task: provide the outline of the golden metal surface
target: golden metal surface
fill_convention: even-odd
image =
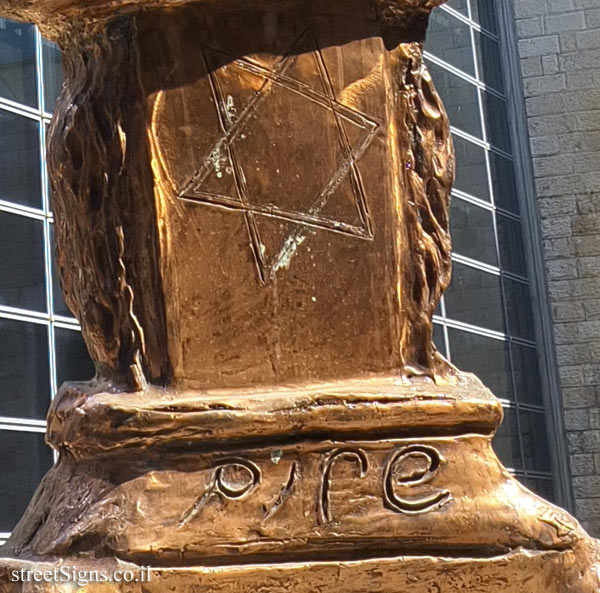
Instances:
[[[433,350],[431,316],[449,279],[450,261],[447,208],[453,173],[453,156],[447,122],[416,43],[398,43],[397,35],[410,39],[424,27],[424,15],[402,11],[377,19],[381,6],[362,0],[353,3],[333,2],[323,9],[298,3],[249,9],[245,3],[199,4],[145,11],[105,23],[105,32],[97,33],[98,22],[70,23],[65,49],[66,83],[50,133],[49,168],[58,197],[55,208],[58,265],[66,300],[80,321],[87,345],[98,364],[99,378],[133,390],[143,388],[146,382],[196,389],[334,380],[378,373],[442,375],[450,369]]]
[[[0,0],[0,14],[37,22],[63,49],[65,80],[50,130],[49,170],[53,188],[58,266],[66,301],[78,319],[98,372],[93,382],[63,385],[49,412],[47,440],[60,454],[0,555],[0,591],[30,591],[29,585],[10,581],[14,567],[153,565],[154,582],[128,586],[88,584],[88,591],[360,591],[590,593],[600,590],[598,546],[571,516],[523,488],[498,461],[489,444],[503,416],[500,404],[475,377],[459,372],[437,353],[432,342],[432,315],[450,278],[449,198],[454,172],[454,157],[446,114],[421,57],[428,12],[441,1],[410,0],[286,1],[74,0]]]

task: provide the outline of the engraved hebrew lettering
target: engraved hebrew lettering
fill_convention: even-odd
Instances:
[[[282,487],[275,501],[271,504],[269,508],[265,505],[263,506],[264,516],[264,520],[267,520],[274,516],[291,494],[298,479],[299,479],[300,475],[298,467],[298,463],[294,461],[291,466],[289,475],[287,481]]]
[[[260,484],[261,474],[260,468],[254,463],[244,459],[238,458],[232,458],[230,459],[222,460],[215,471],[215,484],[217,492],[231,499],[239,499],[248,494]]]
[[[178,529],[183,527],[199,514],[214,496],[223,496],[229,499],[241,499],[257,487],[261,479],[261,472],[259,467],[252,462],[241,458],[229,458],[220,461],[215,468],[211,478],[204,491],[181,516],[178,522]]]
[[[323,523],[330,522],[332,518],[330,505],[331,473],[334,466],[337,462],[342,460],[355,463],[359,469],[359,478],[363,479],[368,470],[368,460],[365,452],[361,449],[338,449],[331,453],[325,461],[321,484],[321,488],[320,495],[317,502],[319,520]]]
[[[409,489],[429,483],[438,472],[444,461],[439,452],[434,447],[423,445],[410,445],[395,451],[384,467],[383,486],[385,507],[395,511],[406,514],[417,514],[431,511],[442,506],[451,500],[451,495],[449,491],[436,489],[434,493],[423,496],[415,495],[407,496]]]
[[[213,472],[213,474],[203,493],[195,499],[191,506],[182,514],[178,522],[177,529],[181,529],[198,515],[215,494],[215,488],[216,476]]]
[[[90,381],[65,382],[52,400],[46,423],[46,441],[58,454],[56,464],[33,442],[35,479],[44,465],[51,466],[21,520],[0,501],[1,529],[10,533],[0,556],[0,593],[56,593],[56,582],[8,582],[13,571],[153,567],[143,593],[600,593],[600,544],[586,534],[577,520],[527,489],[504,467],[491,446],[503,417],[503,404],[472,373],[463,373],[438,351],[433,339],[435,312],[451,279],[450,200],[455,173],[454,137],[467,166],[484,166],[491,201],[502,190],[502,177],[522,169],[521,154],[498,160],[497,146],[503,131],[489,112],[515,104],[515,85],[488,90],[485,63],[500,51],[512,13],[509,0],[454,1],[431,17],[435,35],[426,56],[424,41],[431,11],[448,0],[333,0],[324,2],[253,0],[0,0],[0,63],[9,59],[9,88],[0,80],[0,117],[28,115],[35,139],[48,138],[47,171],[51,186],[56,270],[65,302],[78,321],[96,372]],[[486,142],[473,144],[455,134],[431,78],[440,78],[446,94],[468,111],[472,93],[484,108],[475,114]],[[60,46],[65,79],[47,129],[47,76],[58,62],[39,34]],[[449,53],[473,49],[477,76],[456,77]],[[78,367],[79,353],[62,339],[51,347],[51,365]],[[20,62],[40,110],[7,95],[20,85]],[[13,391],[31,399],[33,383],[16,372]],[[129,593],[139,585],[114,580],[110,593]],[[103,583],[89,581],[85,593],[108,593]],[[527,475],[528,484],[549,484],[549,475]]]

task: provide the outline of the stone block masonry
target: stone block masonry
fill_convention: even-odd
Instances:
[[[600,0],[513,0],[532,156],[548,286],[551,303],[572,477],[578,517],[593,536],[600,535]]]

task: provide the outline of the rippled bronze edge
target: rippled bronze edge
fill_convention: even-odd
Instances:
[[[437,385],[430,381],[412,381],[395,377],[377,378],[292,388],[221,390],[182,393],[158,388],[131,393],[125,398],[120,394],[103,391],[101,385],[94,389],[87,384],[64,384],[54,402],[48,418],[48,442],[58,449],[66,448],[73,454],[87,456],[132,448],[158,446],[180,442],[193,443],[203,449],[242,442],[248,445],[283,439],[287,442],[309,438],[345,436],[351,438],[368,435],[376,439],[388,435],[400,436],[418,433],[422,435],[479,433],[492,435],[502,420],[502,405],[474,376],[464,375],[459,383]]]
[[[0,14],[9,18],[34,22],[46,27],[50,34],[57,33],[56,25],[65,25],[65,19],[70,19],[82,17],[90,19],[133,13],[145,8],[179,6],[196,2],[216,3],[226,5],[229,0],[0,0]],[[443,4],[447,0],[379,0],[383,8],[392,11],[399,9],[414,11],[428,12],[438,5]],[[248,0],[248,6],[275,4],[281,6],[284,0]],[[314,1],[305,3],[315,5]],[[324,1],[322,5],[326,6],[328,2]]]
[[[191,567],[153,568],[149,575],[143,574],[144,582],[89,584],[84,589],[90,593],[163,593],[167,591],[202,591],[206,593],[250,593],[254,591],[307,591],[318,590],[324,593],[337,593],[341,590],[351,593],[407,593],[542,593],[588,593],[600,589],[598,557],[592,570],[582,570],[581,558],[589,562],[594,558],[594,551],[583,546],[581,550],[558,552],[534,552],[519,550],[503,555],[486,558],[410,556],[356,559],[343,562],[310,562],[211,568]],[[21,593],[28,589],[19,583],[10,583],[11,571],[29,570],[52,571],[61,567],[66,571],[79,570],[132,571],[134,578],[142,578],[140,565],[117,561],[93,561],[83,558],[70,561],[20,561],[2,558],[0,562],[4,575],[0,574],[0,593]],[[35,589],[40,593],[55,592],[54,586],[41,583]]]

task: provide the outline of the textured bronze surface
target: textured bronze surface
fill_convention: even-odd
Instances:
[[[501,404],[475,377],[459,372],[438,354],[432,342],[432,315],[450,278],[449,197],[455,169],[448,120],[421,57],[428,12],[442,1],[164,0],[0,0],[1,14],[37,22],[63,49],[65,80],[50,130],[49,169],[53,188],[59,273],[65,298],[78,319],[98,373],[93,381],[62,386],[49,412],[47,440],[60,454],[0,555],[0,591],[30,591],[29,585],[10,582],[14,567],[153,565],[153,582],[141,585],[89,584],[88,591],[257,591],[516,592],[594,592],[600,589],[598,548],[571,516],[525,489],[500,465],[489,444],[502,418]]]
[[[149,382],[196,388],[329,380],[386,372],[433,374],[442,364],[431,342],[431,316],[449,279],[448,197],[453,174],[453,158],[448,127],[427,71],[422,66],[420,44],[397,42],[422,35],[426,13],[364,0],[329,2],[326,7],[298,2],[269,5],[232,1],[225,4],[203,3],[144,11],[105,22],[72,18],[57,39],[63,46],[66,83],[49,134],[49,169],[54,189],[58,267],[66,300],[82,325],[83,334],[102,379],[137,390]]]

